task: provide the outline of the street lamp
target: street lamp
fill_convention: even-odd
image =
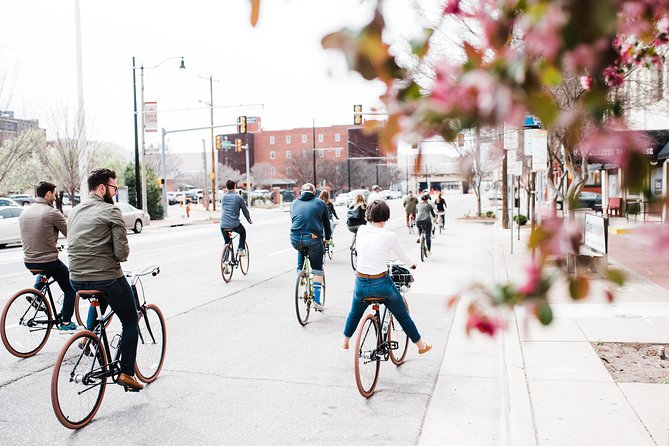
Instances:
[[[140,82],[142,110],[141,117],[141,126],[142,130],[141,135],[142,139],[141,144],[142,148],[141,153],[141,170],[140,167],[140,154],[138,141],[137,108],[136,81],[136,72],[135,57],[132,58],[133,70],[133,88],[134,110],[135,148],[135,171],[136,193],[136,203],[138,207],[148,213],[146,180],[145,149],[145,112],[144,89],[144,70],[157,68],[167,61],[176,59],[180,59],[180,64],[179,69],[186,69],[183,56],[177,56],[168,58],[154,66],[144,67],[143,62],[140,68]],[[164,184],[162,186],[166,189],[166,178],[163,177]],[[167,214],[167,209],[164,209],[165,215]]]

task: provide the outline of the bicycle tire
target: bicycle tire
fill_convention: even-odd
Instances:
[[[75,296],[74,313],[75,319],[78,325],[89,329],[86,325],[87,313],[88,313],[88,308],[90,308],[90,302],[86,299],[81,299],[77,293]],[[105,328],[108,328],[111,323],[113,319],[113,314],[105,324]],[[111,311],[109,306],[107,306],[107,310]],[[84,319],[84,313],[86,316]]]
[[[229,283],[232,277],[234,271],[234,267],[230,264],[230,260],[235,256],[230,244],[226,244],[223,250],[221,257],[221,273],[223,280],[227,283]]]
[[[240,269],[243,275],[247,275],[249,268],[250,261],[249,258],[250,254],[248,244],[249,243],[245,242],[245,255],[240,257],[238,255],[238,260]]]
[[[30,288],[17,291],[7,302],[0,318],[0,336],[5,347],[12,355],[21,358],[31,357],[38,353],[45,345],[49,337],[54,323],[53,312],[48,299],[38,290]],[[35,326],[31,327],[35,320],[42,321]]]
[[[405,360],[408,349],[409,339],[406,333],[393,317],[391,313],[389,323],[389,327],[387,335],[387,339],[390,345],[391,339],[398,342],[398,350],[390,350],[390,358],[393,364],[400,366]],[[408,313],[409,309],[408,304],[405,298],[403,298]]]
[[[357,251],[355,246],[356,245],[352,246],[350,254],[351,265],[353,270],[355,271],[357,266]]]
[[[424,262],[426,257],[427,257],[426,252],[425,241],[425,237],[423,233],[421,233],[420,242],[420,252],[421,262]]]
[[[327,255],[330,260],[332,260],[333,256],[333,250],[332,246],[329,245],[327,249]]]
[[[144,383],[150,383],[156,380],[163,366],[166,352],[167,335],[166,334],[166,323],[163,315],[160,309],[154,304],[149,304],[144,308],[140,308],[139,333],[135,369],[137,378]]]
[[[367,314],[363,319],[359,327],[356,339],[356,343],[354,353],[354,364],[356,380],[356,384],[359,392],[363,397],[368,398],[372,396],[378,383],[380,364],[379,359],[374,357],[380,343],[378,322],[373,314]]]
[[[70,429],[78,429],[83,427],[93,419],[102,403],[107,383],[108,365],[104,347],[100,342],[98,336],[91,331],[85,330],[74,334],[63,347],[55,363],[52,374],[51,387],[51,399],[54,412],[59,422],[64,426]]]
[[[325,307],[326,287],[325,275],[323,271],[322,281],[321,292],[321,298],[320,296],[321,304],[324,308]]]
[[[309,295],[309,280],[310,280],[305,271],[300,271],[297,276],[295,288],[295,305],[297,318],[300,325],[305,326],[308,321],[311,308],[311,302],[312,298]]]

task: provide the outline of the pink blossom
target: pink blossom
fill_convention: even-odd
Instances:
[[[649,245],[649,254],[657,255],[661,255],[666,258],[669,254],[669,225],[665,224],[661,225],[644,226],[638,229],[638,232],[641,237],[641,242]]]
[[[560,7],[555,5],[549,5],[547,9],[539,18],[538,22],[528,25],[528,30],[523,39],[527,51],[530,56],[542,57],[552,61],[558,54],[562,44],[562,40],[560,34],[560,30],[566,22],[566,18],[564,13]],[[529,19],[528,20],[526,15],[526,23]]]
[[[592,77],[588,76],[581,76],[579,79],[581,87],[585,90],[588,91],[590,90],[592,83]]]
[[[527,280],[518,290],[521,294],[529,295],[533,294],[538,291],[539,286],[541,283],[541,271],[536,263],[533,263],[526,268],[527,275],[526,273]]]
[[[448,0],[444,8],[443,13],[444,14],[458,14],[461,12],[460,5],[460,0]]]
[[[503,327],[503,323],[497,319],[481,314],[478,311],[470,312],[466,325],[466,333],[469,335],[472,329],[475,329],[482,333],[493,337],[497,331]]]

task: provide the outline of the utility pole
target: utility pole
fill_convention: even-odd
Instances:
[[[318,188],[317,184],[316,165],[316,154],[315,149],[316,151],[315,130],[315,120],[316,119],[312,118],[312,143],[313,165],[313,183],[315,188]]]

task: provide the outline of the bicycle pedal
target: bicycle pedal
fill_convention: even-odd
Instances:
[[[140,392],[140,389],[137,389],[126,386],[123,386],[125,392],[136,392],[136,393]]]
[[[389,346],[389,347],[391,350],[395,350],[399,348],[399,343],[396,341],[390,341]]]

